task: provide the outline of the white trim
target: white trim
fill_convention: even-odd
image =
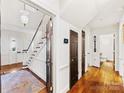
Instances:
[[[36,4],[30,0],[19,0],[22,2],[38,10],[47,15],[52,16],[50,17],[55,17],[55,15],[47,10]]]

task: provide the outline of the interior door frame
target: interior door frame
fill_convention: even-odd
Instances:
[[[115,33],[110,33],[114,36],[112,37],[113,41],[113,45],[112,46],[113,50],[112,57],[113,55],[113,60],[109,60],[113,62],[113,70],[115,70],[115,68],[116,62],[115,64],[116,58],[116,37]],[[101,57],[100,60],[100,67],[102,65],[101,61]],[[101,35],[102,35],[102,34],[101,33]],[[106,33],[106,35],[107,35],[107,34]]]
[[[115,70],[115,66],[116,66],[115,62],[116,58],[116,37],[114,33],[113,36],[113,64],[114,62],[113,70]]]
[[[69,88],[71,89],[71,55],[70,54],[71,53],[71,46],[69,46],[69,55],[70,55],[70,57],[69,57]],[[77,33],[78,36],[79,36],[77,32],[73,30],[70,30],[70,41],[71,41],[71,32],[74,32]],[[79,64],[79,61],[77,57],[77,64]],[[78,69],[78,73],[77,74],[79,75],[79,66],[77,68]],[[78,52],[78,49],[77,49],[77,52]],[[79,49],[79,46],[78,46]],[[70,43],[72,43],[70,42]],[[78,55],[78,56],[80,56]],[[78,53],[77,53],[78,54]]]
[[[53,64],[52,59],[53,61],[52,57],[53,58],[52,54],[53,52],[52,51],[53,47],[52,49],[53,43],[53,24],[52,26],[50,25],[54,23],[53,22],[51,17],[47,25],[46,26],[46,82],[47,92],[49,93],[53,93]]]
[[[28,0],[18,0],[21,1],[23,3],[28,5],[41,12],[46,15],[50,16],[51,17],[49,21],[50,22],[51,20],[52,22],[52,27],[49,27],[51,26],[50,23],[47,24],[50,25],[45,28],[49,31],[46,31],[49,33],[46,33],[46,85],[48,93],[53,93],[53,62],[51,61],[53,61],[52,57],[53,59],[52,53],[53,55],[53,51],[51,50],[53,50],[52,45],[53,47],[53,20],[51,19],[55,18],[55,14],[54,14],[51,12],[47,10],[36,4],[32,1]],[[50,30],[50,33],[49,32]],[[50,38],[49,36],[50,35]]]
[[[83,76],[85,72],[85,63],[86,63],[86,56],[85,56],[85,53],[86,51],[85,50],[86,48],[85,48],[85,41],[87,40],[85,39],[85,31],[82,31],[82,62],[81,62],[81,66],[82,66],[81,73]],[[83,37],[84,37],[84,40],[85,40],[84,42],[84,51],[83,51]],[[83,61],[84,61],[84,72],[83,72]],[[83,56],[84,56],[84,60],[83,60]],[[83,52],[84,52],[84,53]],[[83,55],[84,54],[84,55]]]

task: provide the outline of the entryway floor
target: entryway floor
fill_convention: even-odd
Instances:
[[[35,77],[32,73],[27,70],[21,70],[11,73],[1,75],[1,84],[2,82],[1,87],[2,93],[46,93],[46,86]]]

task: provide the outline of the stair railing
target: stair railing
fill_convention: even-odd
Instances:
[[[30,48],[33,43],[34,40],[38,32],[40,27],[42,24],[45,17],[45,16],[44,14],[36,30],[30,43],[28,47],[29,48],[22,50],[25,52],[29,51]]]
[[[48,19],[46,15],[43,15],[43,16],[37,28],[35,34],[34,32],[33,38],[32,38],[30,43],[29,44],[28,48],[22,51],[25,53],[25,57],[24,55],[25,58],[23,60],[25,65],[28,65],[26,66],[30,65],[30,64],[34,58],[35,57],[39,54],[42,49],[42,46],[43,48],[46,44],[45,45],[46,39],[46,28],[45,30],[46,26],[46,23],[44,22],[48,22],[45,20]],[[40,43],[42,44],[39,44]]]
[[[44,15],[46,16],[43,16],[42,20],[40,22],[40,24],[39,24],[35,33],[27,49],[23,50],[25,55],[24,56],[25,58],[23,60],[24,64],[28,66],[30,66],[30,65],[32,62],[39,54],[44,47],[48,45],[46,45],[47,43],[47,38],[48,40],[51,36],[49,35],[51,35],[51,31],[47,31],[47,28],[46,27],[50,19],[51,19],[50,16]]]

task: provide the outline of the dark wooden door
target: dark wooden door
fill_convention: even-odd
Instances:
[[[78,78],[78,33],[74,32],[75,31],[70,31],[70,87],[71,89],[73,85],[77,82]]]
[[[82,31],[82,76],[85,72],[85,32]]]

